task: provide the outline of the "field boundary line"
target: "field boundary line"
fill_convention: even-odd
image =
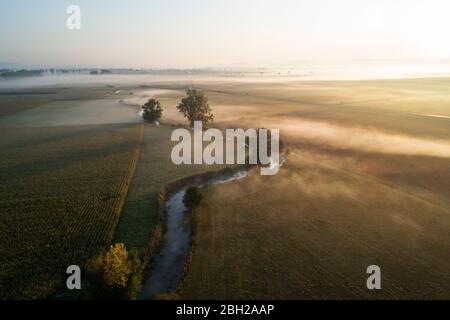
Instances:
[[[135,174],[136,170],[142,147],[144,132],[144,126],[142,123],[139,127],[138,140],[138,146],[133,150],[131,160],[130,166],[128,171],[128,175],[119,190],[119,199],[115,202],[113,210],[114,212],[114,223],[110,231],[108,242],[107,240],[109,246],[113,240],[124,204],[127,197],[130,185]]]

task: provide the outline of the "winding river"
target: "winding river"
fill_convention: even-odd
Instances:
[[[155,258],[153,263],[150,277],[144,281],[141,292],[139,296],[140,299],[151,299],[161,293],[166,293],[175,291],[179,282],[182,280],[183,270],[189,251],[191,238],[191,227],[188,223],[184,223],[184,218],[187,210],[183,203],[183,198],[187,187],[185,187],[167,199],[166,204],[167,220],[163,247]],[[248,172],[244,170],[232,173],[224,174],[218,177],[213,177],[201,184],[191,184],[190,186],[195,185],[202,187],[227,183],[247,177]]]

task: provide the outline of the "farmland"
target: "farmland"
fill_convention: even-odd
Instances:
[[[267,177],[253,176],[233,184],[209,188],[204,205],[198,212],[198,238],[189,274],[181,291],[181,297],[191,299],[240,299],[249,298],[262,299],[393,298],[448,298],[450,279],[448,275],[450,248],[448,233],[450,229],[450,140],[448,79],[410,79],[400,80],[305,82],[229,85],[219,92],[204,83],[205,90],[211,90],[211,100],[216,102],[218,113],[223,113],[219,126],[260,126],[280,128],[282,137],[291,153],[286,164],[277,176]],[[366,267],[372,264],[380,265],[383,276],[383,289],[377,293],[365,288]]]
[[[64,283],[66,268],[73,264],[82,266],[111,242],[138,159],[143,135],[143,126],[137,121],[120,121],[128,111],[130,120],[136,113],[134,108],[116,109],[109,107],[114,105],[108,98],[115,91],[106,87],[86,89],[74,88],[53,87],[4,90],[0,93],[0,172],[1,216],[0,237],[1,241],[0,298],[39,299],[48,297],[56,293]],[[109,115],[100,121],[98,112],[107,110]],[[96,110],[94,101],[103,106]]]
[[[143,249],[151,239],[152,232],[158,220],[156,219],[158,210],[157,195],[161,188],[167,183],[181,178],[199,173],[213,170],[217,170],[224,167],[219,165],[215,166],[204,165],[188,166],[178,166],[173,164],[170,158],[171,148],[175,143],[170,142],[170,136],[172,131],[172,127],[162,127],[146,126],[144,130],[144,137],[141,149],[141,153],[134,178],[131,183],[128,196],[127,197],[115,237],[115,242],[124,242],[128,248]]]
[[[28,89],[0,95],[2,113],[0,117],[0,177],[1,211],[0,244],[1,261],[0,266],[0,298],[40,299],[67,292],[63,287],[68,266],[74,264],[84,267],[85,263],[113,241],[124,242],[128,248],[142,249],[147,245],[156,222],[157,201],[156,197],[159,190],[166,182],[199,172],[213,169],[209,166],[187,167],[173,165],[170,160],[171,144],[170,139],[171,127],[145,126],[137,115],[137,108],[118,104],[119,99],[128,96],[128,92],[114,95],[114,88],[105,86],[85,88],[56,88]]]
[[[159,81],[155,78],[146,82],[45,87],[0,91],[0,215],[1,298],[47,298],[63,287],[67,265],[84,263],[111,242],[123,242],[129,248],[141,250],[150,242],[156,222],[157,192],[168,182],[197,173],[218,169],[210,166],[174,166],[170,159],[172,126],[185,121],[175,108],[186,89],[193,86],[206,92],[215,116],[215,126],[220,128],[253,127],[280,128],[282,139],[290,153],[285,166],[273,177],[251,176],[245,180],[205,189],[205,201],[197,213],[198,237],[191,265],[179,296],[187,298],[301,298],[448,298],[450,188],[449,80],[445,78],[357,81],[249,81],[230,78],[213,81],[199,77],[194,80],[178,79]],[[155,95],[164,107],[162,127],[143,125],[133,104],[142,102]],[[370,292],[365,289],[366,267],[371,264],[380,265],[383,277],[382,292]]]
[[[278,175],[273,177],[263,177],[256,175],[232,184],[209,188],[207,199],[198,213],[198,239],[190,270],[181,293],[182,298],[195,299],[305,299],[412,298],[448,298],[449,286],[448,276],[450,247],[447,238],[450,227],[448,206],[426,197],[420,197],[367,176],[363,176],[318,163],[308,154],[294,152]],[[379,265],[383,273],[382,291],[372,292],[366,289],[366,267],[373,264]]]
[[[55,290],[60,284],[68,264],[83,264],[86,260],[111,241],[119,216],[124,198],[138,158],[142,128],[134,125],[105,127],[73,127],[10,129],[2,129],[1,154],[1,203],[2,221],[0,229],[2,265],[1,271],[2,285],[0,289],[3,298],[42,298]]]

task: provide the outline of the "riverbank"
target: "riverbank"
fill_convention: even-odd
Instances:
[[[163,187],[158,194],[159,218],[158,229],[164,230],[164,238],[159,240],[157,246],[160,250],[156,251],[153,242],[150,243],[151,249],[144,254],[144,261],[146,261],[147,278],[144,282],[142,292],[140,296],[141,299],[149,299],[157,297],[164,298],[165,294],[175,292],[182,282],[189,268],[192,252],[195,247],[196,226],[193,220],[196,212],[187,212],[183,202],[184,191],[189,186],[206,186],[212,184],[220,184],[230,182],[245,177],[247,172],[252,166],[247,165],[203,173],[180,179],[172,182]],[[186,222],[186,217],[190,217],[190,221]]]

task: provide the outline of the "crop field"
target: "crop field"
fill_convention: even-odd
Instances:
[[[277,176],[263,178],[257,174],[236,183],[210,188],[205,202],[198,213],[198,238],[191,265],[181,296],[188,299],[289,299],[428,298],[448,299],[450,290],[449,262],[450,246],[448,239],[450,224],[448,203],[437,202],[432,198],[412,194],[366,175],[357,174],[322,164],[308,154],[292,152],[288,161]],[[382,291],[372,292],[366,289],[366,267],[373,264],[380,265],[382,272]]]
[[[49,102],[49,99],[45,97],[33,96],[21,96],[13,95],[15,96],[4,95],[0,95],[0,118],[31,109],[45,104]]]
[[[73,264],[82,265],[99,250],[110,243],[139,154],[142,127],[135,125],[112,125],[108,126],[90,126],[39,128],[17,128],[1,129],[0,152],[1,196],[0,253],[1,259],[0,278],[2,279],[0,288],[1,298],[42,298],[53,292],[63,283],[66,268]]]
[[[8,91],[0,90],[0,128],[23,127],[75,126],[78,125],[89,125],[123,123],[138,123],[140,119],[137,116],[137,110],[135,107],[123,106],[119,104],[119,99],[128,96],[127,91],[117,94],[114,87],[103,86],[99,88],[98,87],[86,88],[81,87],[75,88],[51,88],[11,90]]]
[[[252,176],[236,183],[211,188],[206,192],[206,200],[198,213],[198,238],[191,267],[181,292],[181,297],[197,299],[207,298],[224,299],[254,298],[258,299],[363,298],[449,298],[450,214],[450,107],[448,79],[410,79],[412,80],[301,82],[278,84],[246,84],[224,87],[222,92],[215,92],[205,84],[218,113],[228,113],[218,124],[224,127],[255,127],[280,128],[281,136],[290,152],[287,162],[278,175],[271,177]],[[366,267],[373,264],[381,266],[383,282],[381,292],[371,292],[366,289]]]

